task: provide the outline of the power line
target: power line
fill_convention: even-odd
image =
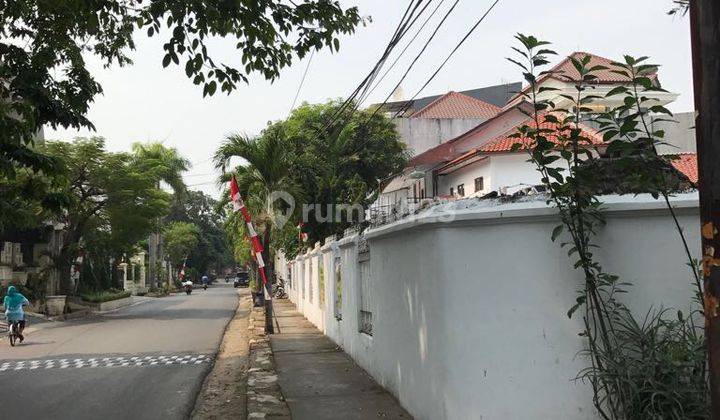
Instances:
[[[352,109],[348,118],[352,116],[357,109],[357,104],[355,99],[366,92],[368,84],[372,82],[392,51],[402,38],[417,20],[420,15],[425,10],[432,0],[429,0],[418,16],[414,17],[417,10],[424,0],[419,0],[415,1],[411,0],[393,35],[380,58],[376,63],[369,73],[341,105],[331,116],[328,123],[323,127],[321,131],[326,132],[342,117],[344,112],[352,105]]]
[[[294,108],[300,92],[302,88],[308,72],[315,50],[313,49],[310,56],[304,72],[296,93],[291,106],[290,111],[291,113]]]
[[[398,82],[382,103],[374,111],[370,117],[371,118],[385,105],[391,96],[394,91],[400,86],[419,59],[426,50],[429,45],[437,34],[449,16],[458,4],[460,0],[456,0],[445,14],[423,46],[422,48],[410,64]]]
[[[399,61],[399,60],[413,43],[425,27],[446,0],[441,0],[433,11],[427,18],[415,34],[406,45],[390,66],[385,72],[374,86],[369,93],[370,95],[376,89],[395,66]]]
[[[495,0],[482,16],[478,20],[448,55],[445,59],[430,77],[405,105],[395,114],[393,118],[400,114],[408,109],[414,100],[429,84],[437,75],[454,54],[462,45],[484,20],[500,1],[501,0]]]
[[[365,86],[362,94],[356,104],[355,110],[357,110],[362,102],[365,100],[370,93],[369,92],[371,86],[380,71],[382,66],[389,57],[391,51],[387,51],[389,52],[383,61],[381,66],[377,70],[369,81]],[[432,1],[433,0],[429,0],[425,5],[409,23],[407,24],[402,33],[393,47],[394,48],[416,22],[429,6]],[[413,12],[417,9],[422,1],[420,1],[416,6]]]

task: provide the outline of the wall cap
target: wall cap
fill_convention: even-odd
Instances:
[[[371,239],[379,238],[400,231],[419,228],[427,228],[454,227],[479,224],[501,224],[522,221],[529,221],[552,220],[557,218],[557,211],[554,207],[547,205],[544,198],[539,200],[480,206],[474,206],[463,209],[444,209],[442,205],[433,207],[411,217],[407,217],[389,224],[370,229],[365,232],[366,238]],[[655,199],[648,194],[635,195],[608,195],[599,197],[606,217],[623,216],[630,214],[640,214],[644,215],[659,214],[667,214],[666,203],[661,199]],[[671,203],[678,213],[699,213],[698,192],[678,194],[670,198]]]

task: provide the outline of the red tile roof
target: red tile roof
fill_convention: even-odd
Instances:
[[[686,176],[693,183],[698,183],[698,168],[697,155],[694,153],[682,153],[684,154],[679,154],[677,159],[672,160],[671,163],[675,168]]]
[[[612,72],[613,69],[618,69],[612,64],[614,60],[584,52],[574,52],[557,64],[551,71],[555,73],[551,76],[564,80],[580,81],[580,77],[579,73],[572,63],[571,58],[579,60],[586,56],[590,56],[590,61],[587,68],[599,65],[608,68],[603,70],[597,70],[591,74],[597,76],[596,83],[629,83],[631,79],[623,75]],[[657,68],[648,76],[652,79],[657,79]]]
[[[438,98],[410,117],[415,118],[433,118],[437,119],[444,118],[479,118],[488,119],[493,117],[500,112],[500,108],[496,106],[472,97],[459,93],[451,91]]]
[[[612,72],[616,67],[612,65],[613,60],[593,54],[584,52],[574,52],[557,64],[545,74],[537,79],[537,84],[540,85],[547,79],[552,78],[565,82],[569,81],[576,82],[580,80],[580,75],[572,63],[571,58],[580,59],[586,56],[590,56],[590,61],[588,64],[588,68],[599,65],[608,68],[603,70],[598,70],[592,73],[597,77],[594,82],[598,84],[615,84],[630,83],[631,79],[623,75]],[[648,75],[659,87],[659,83],[657,73],[657,69]],[[512,104],[520,96],[520,92],[508,101],[508,105]],[[522,92],[526,92],[531,86],[527,85],[523,87]]]
[[[514,144],[519,143],[528,146],[532,141],[528,138],[523,138],[509,137],[513,134],[517,132],[517,128],[523,125],[527,125],[531,127],[536,127],[534,120],[528,119],[511,130],[477,148],[477,152],[487,153],[500,152],[511,152]],[[584,125],[580,125],[581,131],[581,137],[588,139],[593,144],[602,144],[603,140],[602,136],[594,130]],[[540,129],[558,130],[560,124],[548,122],[540,122]],[[545,134],[550,141],[558,142],[557,136],[550,134]]]

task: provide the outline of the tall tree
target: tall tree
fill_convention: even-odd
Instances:
[[[263,233],[263,256],[268,268],[268,277],[272,277],[273,272],[271,246],[270,241],[272,234],[273,225],[278,223],[276,210],[283,210],[290,204],[281,200],[270,202],[276,192],[285,192],[297,198],[302,197],[302,192],[294,182],[291,174],[293,154],[289,145],[279,132],[266,130],[261,137],[251,138],[239,135],[228,136],[215,153],[214,159],[217,166],[225,172],[232,158],[242,158],[247,164],[234,167],[233,172],[237,179],[241,192],[256,210],[254,216]]]
[[[160,188],[160,181],[164,182],[172,188],[175,194],[175,201],[185,195],[186,187],[181,174],[191,167],[190,161],[180,155],[178,151],[174,148],[167,147],[157,141],[149,143],[136,143],[132,146],[134,155],[138,166],[151,174],[157,181],[157,187]],[[157,267],[164,261],[163,249],[162,220],[158,217],[155,230],[148,238],[148,246],[149,262],[148,271],[149,287],[155,287],[160,271]]]
[[[166,41],[158,58],[164,66],[183,65],[186,75],[194,84],[203,86],[203,96],[212,95],[218,90],[230,93],[252,73],[259,73],[268,79],[278,78],[280,70],[312,49],[328,48],[339,50],[338,34],[352,33],[361,20],[356,8],[342,9],[337,1],[327,0],[295,3],[278,0],[242,1],[186,0],[158,1],[140,0],[73,1],[37,0],[0,0],[0,134],[0,178],[12,178],[17,168],[28,168],[34,171],[53,172],[55,163],[32,146],[43,125],[94,129],[92,122],[86,116],[91,102],[103,89],[85,65],[88,54],[97,57],[107,66],[132,64],[130,54],[139,35],[163,37]],[[218,38],[231,40],[241,55],[241,64],[231,63],[211,54],[208,44]],[[0,188],[0,202],[13,197]]]
[[[166,246],[169,258],[174,270],[179,270],[180,266],[196,249],[199,242],[200,230],[195,224],[184,222],[172,222],[165,227],[164,232],[166,242]],[[173,277],[176,278],[175,273],[173,273]]]
[[[358,223],[363,216],[363,210],[376,200],[382,181],[392,175],[400,172],[405,166],[408,157],[405,145],[401,141],[393,123],[381,113],[377,113],[371,109],[358,111],[349,115],[343,115],[339,124],[336,120],[341,105],[341,101],[331,101],[323,104],[303,105],[294,110],[290,117],[269,127],[267,131],[281,133],[293,147],[291,173],[295,183],[299,184],[307,196],[307,202],[314,205],[307,214],[303,227],[310,243],[323,240],[328,236],[340,233],[351,225]]]
[[[68,204],[62,221],[65,225],[63,239],[56,262],[60,275],[62,293],[71,293],[70,282],[70,267],[80,250],[83,237],[89,232],[103,231],[108,234],[118,253],[127,250],[151,231],[155,219],[168,211],[170,195],[157,188],[158,178],[150,166],[137,165],[135,160],[125,153],[107,153],[103,138],[96,137],[88,139],[77,139],[72,142],[48,142],[44,148],[45,152],[61,161],[65,169],[63,180],[68,197]]]
[[[200,232],[198,244],[188,258],[187,266],[203,274],[213,269],[218,270],[232,266],[232,252],[223,228],[224,216],[216,200],[200,191],[188,190],[181,198],[174,201],[169,216],[165,219],[171,222],[184,222],[191,223],[197,226]]]

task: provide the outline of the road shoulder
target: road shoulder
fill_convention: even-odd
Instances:
[[[248,366],[248,318],[250,313],[251,305],[248,289],[240,289],[239,296],[240,301],[233,318],[227,325],[213,368],[206,377],[196,399],[195,408],[191,415],[191,419],[220,419],[233,418],[242,419],[246,418],[246,381]]]

